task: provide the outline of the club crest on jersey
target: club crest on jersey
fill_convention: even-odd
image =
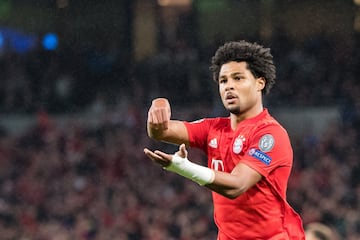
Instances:
[[[265,134],[264,137],[263,135],[259,141],[259,145],[258,143],[259,149],[263,152],[269,152],[274,147],[275,143],[274,137],[270,134]]]
[[[235,140],[233,146],[233,151],[235,154],[239,154],[242,151],[243,147],[243,142],[245,141],[245,137],[243,135],[239,135]]]

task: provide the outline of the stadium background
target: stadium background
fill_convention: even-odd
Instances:
[[[265,103],[289,130],[295,153],[295,164],[288,191],[289,201],[301,215],[305,223],[320,221],[336,229],[343,239],[360,239],[360,196],[359,125],[360,7],[357,0],[302,0],[191,0],[104,0],[0,0],[0,238],[5,240],[22,239],[46,240],[89,239],[93,240],[120,239],[128,240],[215,239],[216,231],[212,218],[212,206],[210,192],[173,174],[165,173],[145,159],[142,149],[146,147],[175,151],[174,146],[157,143],[147,138],[145,131],[146,113],[152,98],[159,96],[168,97],[172,104],[174,118],[193,120],[205,116],[224,114],[216,89],[208,70],[210,58],[217,47],[227,40],[248,39],[271,47],[278,68],[277,83]],[[191,150],[192,159],[205,160],[201,153]]]

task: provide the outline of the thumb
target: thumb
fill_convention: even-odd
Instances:
[[[179,147],[179,150],[177,154],[181,157],[184,158],[186,158],[188,154],[185,144],[181,144]]]

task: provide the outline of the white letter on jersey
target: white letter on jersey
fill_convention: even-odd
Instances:
[[[220,160],[212,159],[212,164],[211,162],[212,169],[219,171],[224,171],[224,165],[222,160]]]

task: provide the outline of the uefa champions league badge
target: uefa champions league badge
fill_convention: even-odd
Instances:
[[[264,137],[263,135],[259,141],[259,145],[258,143],[259,149],[263,152],[269,152],[274,147],[275,143],[274,137],[270,134],[265,134]]]
[[[235,154],[239,154],[242,150],[243,146],[243,142],[245,141],[245,137],[243,135],[239,135],[235,140],[233,146],[233,151]]]

